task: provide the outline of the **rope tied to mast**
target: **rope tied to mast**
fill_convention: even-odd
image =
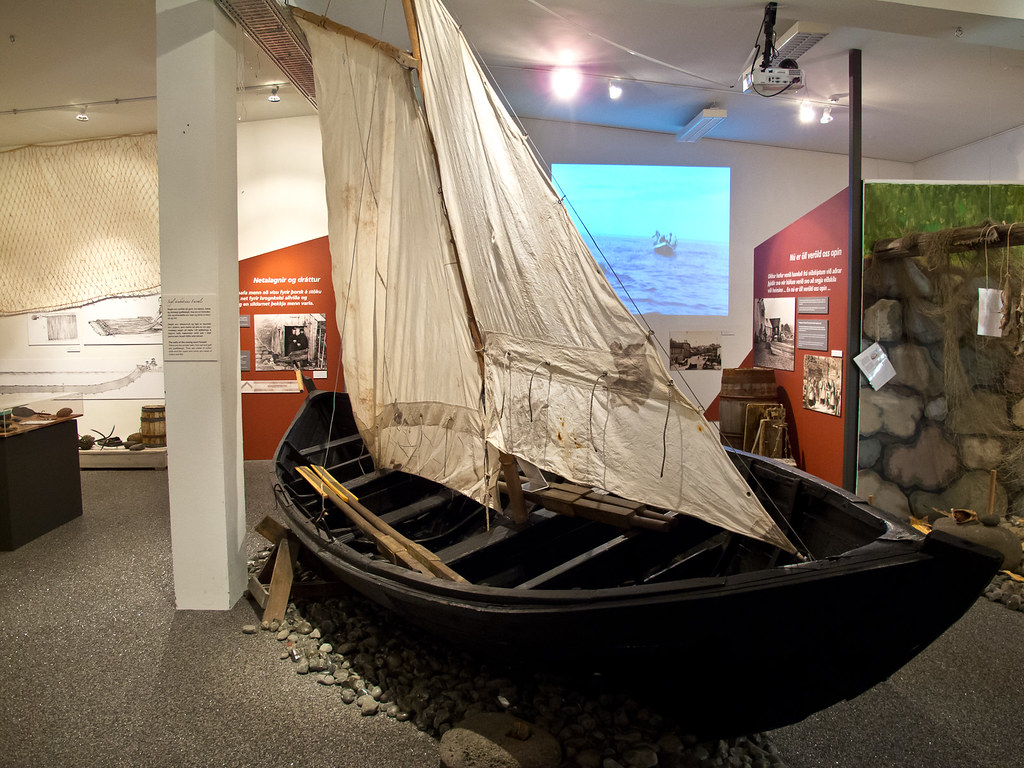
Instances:
[[[664,422],[662,439],[663,447],[663,455],[660,472],[659,476],[663,478],[667,459],[667,430],[670,416],[672,400],[671,392],[675,387],[674,382],[670,379],[668,380],[669,396],[667,403],[665,423]]]
[[[593,406],[596,389],[601,380],[607,376],[607,371],[603,371],[599,377],[598,376],[593,385],[590,398],[588,419],[589,441],[593,447],[595,452],[598,452],[597,446],[594,442],[593,433],[593,426],[592,422],[593,416]]]

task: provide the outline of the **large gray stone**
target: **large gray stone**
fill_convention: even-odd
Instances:
[[[1003,378],[1002,387],[1008,393],[1019,395],[1024,394],[1024,358],[1013,357],[1008,364]]]
[[[875,390],[867,388],[861,390],[859,422],[861,435],[870,435],[881,432],[901,438],[909,438],[915,434],[921,417],[923,408],[921,400],[916,397],[903,395],[887,389]]]
[[[939,396],[928,401],[925,407],[925,415],[929,420],[936,421],[944,421],[948,414],[948,404],[945,397]]]
[[[875,506],[905,520],[909,518],[910,510],[906,496],[896,484],[885,480],[874,471],[863,470],[858,473],[857,486],[857,495],[865,499],[871,496]]]
[[[915,443],[911,445],[899,445],[888,448],[884,461],[886,477],[904,488],[919,488],[927,490],[937,490],[946,486],[959,473],[960,467],[956,449],[945,437],[938,427],[930,425],[923,430]]]
[[[927,301],[911,302],[903,314],[904,327],[908,337],[911,341],[921,344],[934,344],[943,338],[944,332],[943,313],[937,305]]]
[[[967,436],[960,441],[960,453],[963,464],[969,469],[995,469],[1002,460],[1003,448],[1003,442],[999,439],[981,436]]]
[[[970,509],[980,514],[987,512],[990,489],[990,472],[977,470],[965,474],[946,490],[943,495],[948,509],[959,508]],[[997,482],[995,488],[993,512],[999,518],[1004,517],[1007,509],[1007,493],[1002,483]]]
[[[561,763],[561,748],[556,738],[545,731],[505,713],[478,713],[467,718],[442,736],[440,744],[440,756],[442,768],[549,768]]]
[[[888,353],[896,373],[892,383],[907,386],[929,397],[939,396],[944,390],[943,373],[934,363],[928,351],[925,347],[912,344],[905,344],[891,348]]]
[[[958,435],[983,435],[994,436],[1004,433],[1010,429],[1010,423],[1007,414],[1007,404],[1003,395],[992,392],[975,391],[949,413],[946,423],[949,430]]]
[[[1002,389],[1004,376],[1007,362],[1007,358],[993,343],[984,347],[978,347],[967,345],[960,350],[960,359],[969,383],[972,388],[995,388]]]
[[[880,299],[864,310],[862,330],[866,337],[877,341],[890,342],[902,339],[903,333],[903,314],[901,302],[891,299]]]
[[[976,522],[964,524],[958,524],[950,517],[944,517],[935,521],[934,528],[955,535],[968,541],[988,547],[997,551],[1004,557],[1000,568],[1014,570],[1020,564],[1022,557],[1021,541],[1015,533],[1003,526],[989,526]]]
[[[895,259],[891,260],[873,260],[869,267],[863,272],[864,295],[876,297],[905,298],[909,296],[930,298],[934,290],[930,280],[911,259]]]
[[[941,518],[949,512],[950,508],[942,494],[918,490],[911,493],[909,501],[911,513],[914,517],[931,521]]]
[[[879,440],[872,438],[868,438],[859,440],[858,449],[858,467],[861,469],[868,469],[874,467],[881,455],[882,450],[882,446]]]
[[[1024,428],[1024,397],[1012,405],[1010,417],[1012,424],[1015,426]]]

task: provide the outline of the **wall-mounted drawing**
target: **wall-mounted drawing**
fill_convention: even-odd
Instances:
[[[0,405],[8,400],[24,400],[40,397],[67,394],[83,400],[160,399],[164,398],[162,364],[154,357],[138,362],[128,359],[105,359],[61,361],[62,370],[54,370],[51,362],[49,368],[43,361],[5,360],[0,363]]]
[[[141,344],[162,344],[162,310],[159,294],[147,296],[124,298],[112,298],[83,307],[79,311],[84,321],[82,335],[84,344],[89,345],[114,344],[118,345]]]
[[[62,311],[49,313],[29,313],[28,318],[28,345],[33,346],[40,346],[61,345],[66,346],[80,344],[79,333],[78,317],[75,311]]]

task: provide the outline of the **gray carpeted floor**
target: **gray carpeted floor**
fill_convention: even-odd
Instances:
[[[343,766],[413,768],[438,765],[438,744],[411,725],[382,717],[363,718],[335,693],[293,673],[292,665],[278,660],[279,647],[271,634],[242,635],[241,625],[258,621],[253,605],[245,597],[228,612],[178,612],[174,608],[165,471],[88,471],[83,473],[84,515],[13,552],[0,552],[0,767],[12,766]],[[981,599],[961,622],[889,681],[858,698],[771,734],[789,768],[1024,768],[1024,670],[1020,653],[1024,616]],[[271,465],[268,461],[245,463],[248,529],[273,510]],[[247,546],[253,553],[264,541],[250,532]]]

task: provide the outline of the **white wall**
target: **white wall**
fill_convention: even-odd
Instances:
[[[525,126],[547,163],[669,164],[732,167],[732,223],[730,235],[730,313],[727,318],[707,317],[669,318],[652,323],[666,348],[671,332],[681,330],[724,330],[723,365],[736,366],[750,349],[753,248],[847,186],[847,156],[775,148],[706,139],[694,144],[680,144],[670,135],[526,119]],[[240,260],[327,234],[328,229],[318,121],[315,116],[238,124],[238,239]],[[107,432],[115,424],[121,437],[139,428],[141,401],[87,401],[78,427],[83,433],[95,428]],[[25,316],[0,318],[0,360],[36,358],[58,363],[65,352],[43,347],[28,347]],[[927,167],[867,159],[862,162],[864,178],[901,179],[920,177],[921,172],[936,178],[955,178]],[[686,379],[699,400],[707,405],[719,390],[718,376],[690,376]],[[994,138],[1016,148],[1017,168],[1024,150],[1024,132]],[[131,357],[131,348],[82,348],[77,356],[122,354]],[[969,169],[978,161],[969,153],[980,151],[973,144],[961,163]],[[984,148],[986,159],[995,150]]]
[[[239,124],[237,133],[238,149],[238,224],[239,258],[244,259],[327,235],[327,216],[319,125],[316,115]]]
[[[732,221],[730,235],[729,317],[653,317],[648,319],[666,350],[672,332],[683,330],[723,331],[723,367],[735,367],[751,349],[753,248],[848,186],[848,156],[704,139],[695,143],[679,143],[670,135],[527,119],[523,123],[546,163],[567,163],[726,166],[731,168]],[[684,379],[700,402],[707,406],[720,389],[720,375],[705,372],[689,372]],[[867,159],[862,162],[864,178],[904,178],[913,173],[912,165]]]
[[[327,235],[327,219],[319,128],[316,116],[238,124],[237,136],[238,148],[238,239],[240,260]],[[97,364],[124,359],[127,371],[138,361],[140,347],[129,345],[81,346],[61,347],[28,345],[27,315],[0,317],[0,363],[5,369],[17,361],[23,361],[34,370],[63,370],[63,360],[91,361]],[[78,422],[79,434],[109,433],[113,428],[122,439],[139,430],[142,405],[163,404],[162,398],[147,400],[87,400],[81,402],[82,417]],[[0,397],[3,407],[39,400],[36,395]],[[161,360],[160,346],[146,346],[142,350]],[[55,410],[68,403],[45,403],[47,410]]]
[[[983,181],[987,182],[1020,181],[1024,178],[1024,125],[991,137],[924,160],[914,164],[914,174],[912,178],[922,180]]]

